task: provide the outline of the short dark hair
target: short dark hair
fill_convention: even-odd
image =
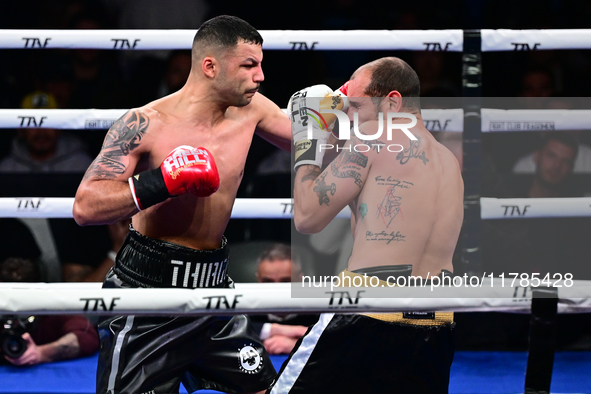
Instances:
[[[365,94],[371,97],[382,98],[387,96],[390,92],[395,90],[399,92],[403,98],[404,106],[410,108],[416,109],[420,108],[420,82],[417,74],[406,62],[401,59],[392,57],[385,57],[369,63],[365,66],[371,71],[371,79],[365,90]]]
[[[0,282],[39,282],[41,279],[40,271],[36,263],[28,259],[10,257],[0,263]]]
[[[245,21],[237,17],[225,15],[221,15],[204,22],[198,30],[193,41],[193,49],[214,46],[222,48],[230,48],[236,46],[241,39],[244,43],[262,45],[263,39],[259,32],[255,28]]]
[[[542,141],[541,148],[545,147],[550,140],[555,140],[560,142],[565,145],[570,147],[577,152],[579,147],[579,143],[577,138],[569,133],[565,132],[553,131],[555,132],[550,132],[542,136]]]

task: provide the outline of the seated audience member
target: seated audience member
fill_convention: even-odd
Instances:
[[[26,351],[19,357],[13,359],[2,353],[3,358],[12,364],[19,366],[28,366],[45,363],[88,356],[98,351],[99,345],[99,340],[97,331],[85,317],[72,315],[47,315],[28,320],[34,322],[29,331],[24,333],[22,337],[26,344]],[[0,262],[0,282],[39,282],[40,276],[37,267],[31,260],[11,257]]]
[[[10,153],[0,163],[0,172],[9,173],[37,173],[42,172],[65,173],[84,173],[93,160],[87,153],[81,140],[72,135],[62,134],[60,130],[44,128],[40,124],[34,127],[19,129],[17,137],[12,142]],[[53,96],[44,92],[35,92],[26,96],[22,102],[21,107],[25,109],[57,109],[57,102]]]
[[[528,189],[518,191],[519,196],[532,198],[541,197],[578,197],[577,192],[569,182],[570,178],[573,173],[574,163],[579,148],[577,140],[570,134],[562,132],[553,132],[544,136],[541,147],[533,154],[533,158],[535,165],[535,172],[531,185],[525,185]]]
[[[318,320],[318,315],[307,315],[289,314],[285,315],[270,314],[263,316],[251,316],[255,330],[260,331],[260,336],[266,349],[269,354],[289,354],[298,340],[304,335],[310,326]],[[285,244],[277,243],[265,250],[260,256],[256,276],[259,283],[275,283],[300,281],[302,276],[300,262],[292,260],[291,247]]]
[[[575,144],[578,146],[576,155],[573,166],[573,173],[578,174],[587,174],[591,173],[591,147],[585,144],[576,142],[577,137],[581,133],[576,131],[563,131],[562,134],[569,134],[572,136],[571,140],[575,140]],[[536,171],[536,156],[535,158],[536,151],[520,157],[513,166],[513,173],[518,174],[534,174]]]

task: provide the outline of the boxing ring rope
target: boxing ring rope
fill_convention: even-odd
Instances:
[[[482,108],[481,113],[481,132],[514,132],[568,130],[591,130],[591,110],[509,110]],[[16,129],[20,128],[37,127],[74,130],[91,129],[107,129],[128,110],[122,109],[81,109],[77,110],[69,109],[0,109],[0,128]],[[431,131],[462,132],[464,128],[464,111],[461,107],[454,109],[425,109],[421,110],[425,126]]]
[[[481,197],[481,218],[486,220],[495,219],[519,219],[573,217],[591,217],[591,197],[561,198],[495,198]],[[73,218],[72,211],[75,198],[67,197],[5,197],[0,199],[0,218]],[[231,219],[292,219],[293,201],[289,198],[237,198],[231,214]],[[350,219],[350,207],[346,207],[336,216],[340,219]]]
[[[477,284],[464,287],[377,287],[331,287],[329,281],[326,288],[306,288],[306,297],[292,297],[291,286],[301,286],[301,283],[237,284],[235,289],[217,289],[209,288],[192,290],[182,289],[102,289],[100,283],[0,283],[0,314],[77,314],[84,313],[106,315],[134,314],[192,315],[262,314],[270,312],[299,313],[339,312],[346,313],[406,311],[445,311],[468,312],[500,311],[527,313],[531,312],[532,298],[532,289],[511,285],[511,280],[490,279],[486,277]],[[562,287],[556,288],[559,313],[587,313],[591,311],[591,281],[576,280],[571,283],[563,282]],[[149,295],[150,302],[145,302]]]
[[[349,31],[337,30],[326,31],[286,30],[260,30],[266,50],[424,50],[462,52],[465,32],[461,30],[354,30]],[[47,49],[51,48],[70,49],[158,50],[189,49],[196,30],[74,30],[5,29],[0,31],[0,48],[13,49]],[[483,28],[480,32],[482,39],[481,52],[503,51],[574,49],[591,49],[591,29],[510,30],[506,29],[492,30]]]

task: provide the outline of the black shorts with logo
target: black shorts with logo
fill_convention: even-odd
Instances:
[[[269,386],[276,374],[269,357],[257,335],[252,328],[248,316],[238,315],[231,317],[158,317],[129,315],[109,318],[98,324],[101,344],[97,374],[97,393],[104,394],[178,393],[180,382],[190,392],[201,389],[212,389],[233,393],[240,393],[264,390]],[[227,276],[228,248],[224,239],[221,249],[201,251],[146,237],[131,229],[117,257],[115,266],[104,281],[103,288],[161,287],[176,288],[221,287],[233,287],[232,281]]]

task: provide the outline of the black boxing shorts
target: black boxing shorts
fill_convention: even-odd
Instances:
[[[96,393],[107,394],[178,393],[181,381],[189,393],[201,389],[211,389],[232,393],[256,392],[268,388],[276,373],[268,355],[247,316],[239,315],[232,317],[185,317],[135,316],[131,315],[108,318],[99,324],[100,346]],[[220,249],[204,251],[195,250],[166,242],[148,238],[131,229],[129,234],[117,257],[115,267],[107,274],[103,288],[166,287],[190,288],[197,287],[233,287],[232,281],[227,277],[228,249],[225,239]]]
[[[439,394],[448,393],[450,371],[454,353],[454,324],[446,315],[436,316],[437,311],[425,316],[415,314],[408,316],[393,314],[322,314],[318,322],[298,342],[273,383],[267,394],[314,394],[329,393],[352,394],[396,393]],[[387,275],[402,275],[400,266],[391,266],[392,270]],[[370,270],[353,273],[346,271],[348,275],[377,273]],[[380,267],[380,271],[388,271],[386,267]]]

